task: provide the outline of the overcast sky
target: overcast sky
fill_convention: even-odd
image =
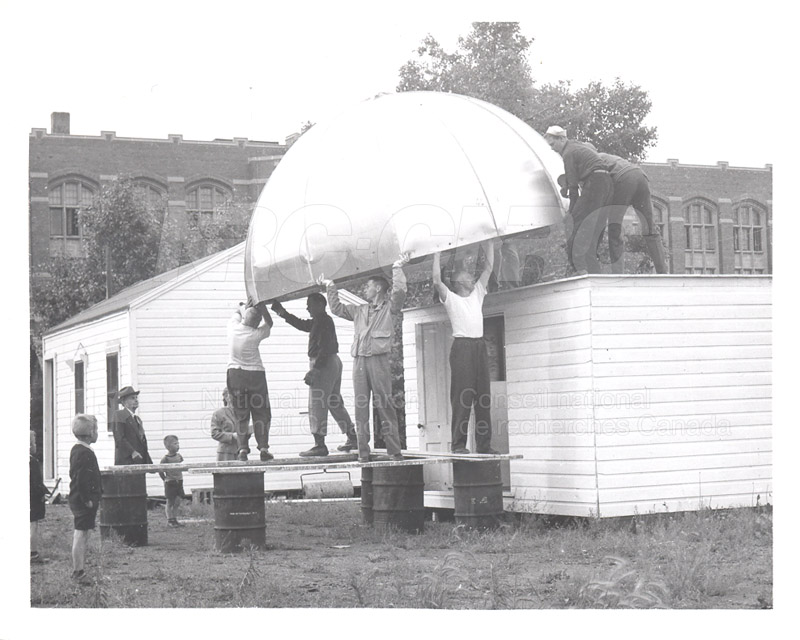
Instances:
[[[74,134],[98,135],[101,130],[116,131],[118,136],[165,138],[169,133],[181,133],[185,139],[242,138],[281,141],[307,120],[319,122],[351,104],[396,87],[399,69],[429,32],[450,51],[475,19],[518,20],[525,35],[534,39],[530,59],[536,81],[572,80],[579,87],[596,78],[610,83],[616,76],[644,87],[654,103],[648,124],[658,126],[659,140],[647,157],[653,162],[675,157],[686,163],[713,163],[724,159],[735,165],[758,166],[773,162],[772,138],[751,134],[770,115],[775,14],[756,2],[738,10],[735,4],[689,2],[540,3],[532,1],[511,3],[458,3],[453,10],[432,9],[433,2],[374,3],[304,3],[236,2],[138,2],[128,10],[110,10],[111,3],[72,2],[27,4],[25,31],[17,36],[36,45],[26,47],[25,64],[35,71],[24,79],[27,127],[50,127],[51,111],[69,111]]]

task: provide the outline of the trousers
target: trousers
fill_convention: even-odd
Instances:
[[[478,452],[485,451],[490,447],[491,435],[491,397],[488,358],[486,344],[483,338],[463,338],[455,337],[450,352],[451,383],[450,394],[452,412],[451,433],[451,449],[466,448],[469,421],[473,405],[475,410],[475,434],[476,448]]]
[[[352,432],[353,424],[342,399],[341,392],[342,363],[337,354],[328,357],[325,363],[320,369],[315,384],[309,388],[309,417],[311,433],[315,435],[326,436],[328,413],[332,416],[337,423],[342,433],[347,434]],[[310,367],[314,367],[314,360],[310,360]]]
[[[355,398],[355,417],[359,457],[369,457],[370,430],[369,426],[370,412],[370,395],[380,418],[380,433],[386,445],[388,455],[401,454],[398,422],[396,412],[392,403],[391,372],[388,354],[367,356],[356,356],[353,365],[353,379]]]
[[[648,179],[641,169],[636,168],[628,171],[621,176],[613,185],[613,193],[610,204],[608,218],[608,235],[609,251],[612,268],[612,272],[623,273],[624,248],[623,231],[623,220],[629,206],[632,206],[638,215],[644,222],[643,235],[648,236],[658,235],[659,231],[654,222],[654,216]],[[664,261],[663,252],[659,239],[659,244],[651,257],[656,267],[657,272],[662,273],[667,272],[662,266]]]
[[[603,172],[593,172],[584,181],[581,193],[571,213],[571,219],[572,229],[568,229],[567,240],[567,253],[570,263],[578,273],[601,273],[602,269],[597,258],[597,246],[600,236],[606,224],[608,213],[606,208],[610,203],[613,192],[613,184],[610,174]]]
[[[230,368],[227,372],[227,385],[231,398],[231,403],[238,422],[237,435],[241,449],[249,450],[248,442],[249,438],[248,423],[252,416],[253,430],[258,448],[266,450],[270,447],[268,443],[271,418],[271,409],[265,372]]]

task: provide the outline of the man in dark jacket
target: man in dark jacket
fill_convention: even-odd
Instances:
[[[325,312],[327,301],[321,293],[313,293],[307,297],[307,309],[312,319],[301,319],[286,311],[278,301],[272,305],[273,312],[297,329],[309,333],[308,353],[310,368],[305,377],[305,381],[309,388],[309,413],[310,429],[315,441],[314,447],[299,454],[304,457],[329,455],[325,442],[328,412],[336,421],[342,433],[347,435],[347,442],[340,446],[339,450],[348,452],[358,448],[355,427],[344,405],[341,393],[342,363],[338,355],[338,343],[335,326],[332,318]]]
[[[607,208],[613,195],[612,178],[604,163],[595,151],[583,143],[568,139],[565,130],[558,126],[550,126],[543,137],[551,148],[562,156],[564,162],[567,194],[570,200],[569,217],[573,227],[567,230],[567,252],[570,263],[579,274],[603,272],[596,254],[597,244],[608,214]]]
[[[115,465],[141,464],[152,464],[152,460],[148,452],[147,442],[141,419],[135,412],[139,405],[138,396],[140,391],[135,391],[130,385],[121,389],[118,394],[118,400],[124,407],[115,412],[112,418],[112,427],[115,443]]]

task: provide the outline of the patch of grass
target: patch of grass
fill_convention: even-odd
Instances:
[[[234,555],[216,551],[212,506],[200,505],[191,513],[197,520],[180,529],[168,528],[161,512],[150,513],[148,547],[130,548],[115,539],[101,540],[98,531],[91,538],[86,570],[93,584],[82,588],[71,582],[71,517],[66,506],[51,506],[42,529],[43,554],[50,562],[31,568],[31,605],[37,607],[352,607],[459,609],[580,608],[767,608],[772,606],[772,511],[766,508],[651,514],[629,519],[580,521],[524,514],[491,531],[470,531],[452,521],[427,522],[421,535],[363,526],[358,503],[300,504],[267,504],[267,549],[248,549]]]

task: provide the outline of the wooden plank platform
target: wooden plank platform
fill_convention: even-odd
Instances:
[[[207,462],[168,464],[112,465],[104,467],[103,472],[123,473],[155,473],[161,471],[186,471],[193,474],[204,473],[214,473],[219,470],[228,473],[238,473],[297,470],[346,469],[364,467],[368,468],[392,466],[411,466],[421,464],[438,464],[450,462],[454,460],[474,462],[501,460],[522,459],[522,454],[480,454],[476,453],[464,454],[403,451],[403,461],[381,460],[374,460],[368,463],[359,462],[355,453],[333,454],[322,457],[282,457],[267,461],[254,460],[238,461]],[[373,456],[387,456],[382,450],[373,450]]]
[[[238,474],[243,473],[253,473],[271,471],[316,470],[330,470],[366,468],[407,466],[411,466],[446,463],[451,462],[451,458],[413,458],[409,457],[401,461],[385,460],[378,460],[366,463],[356,461],[348,462],[324,462],[310,463],[307,458],[305,464],[267,464],[242,467],[212,468],[195,468],[187,470],[189,474],[228,473]]]

